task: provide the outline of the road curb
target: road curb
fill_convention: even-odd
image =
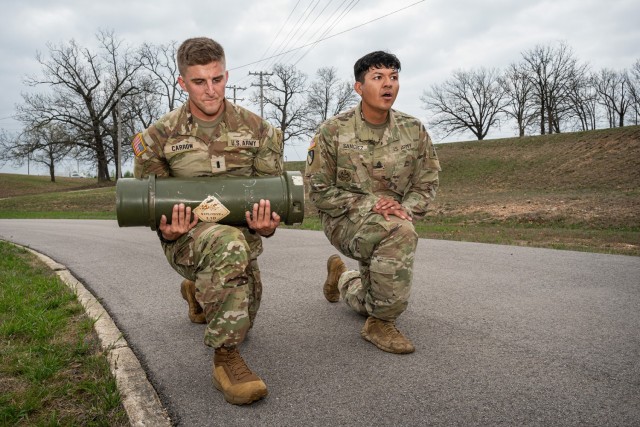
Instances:
[[[155,390],[149,381],[144,370],[122,334],[117,327],[110,316],[100,303],[71,273],[65,266],[42,254],[27,247],[12,243],[32,253],[36,256],[57,274],[66,285],[74,292],[89,318],[94,319],[94,329],[99,338],[101,346],[106,355],[109,362],[111,371],[115,378],[122,400],[123,405],[132,426],[140,426],[167,427],[172,426],[170,419],[162,405]]]

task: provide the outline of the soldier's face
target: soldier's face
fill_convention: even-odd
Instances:
[[[370,68],[368,72],[365,74],[363,83],[356,81],[354,88],[362,98],[363,109],[381,113],[388,112],[394,103],[399,90],[399,75],[397,70],[388,68]]]
[[[224,107],[225,86],[228,78],[228,74],[224,63],[216,61],[205,65],[196,65],[188,66],[185,75],[178,76],[178,81],[180,85],[188,94],[192,114],[199,119],[207,121],[212,121],[222,114]]]

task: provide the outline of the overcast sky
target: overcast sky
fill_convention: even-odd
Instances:
[[[503,69],[511,63],[521,61],[521,53],[536,46],[566,42],[580,61],[589,63],[593,70],[629,68],[640,56],[640,1],[636,0],[422,0],[361,0],[248,0],[222,1],[113,0],[97,2],[82,0],[25,0],[2,3],[3,24],[0,28],[0,75],[4,85],[0,105],[0,128],[14,132],[21,130],[19,124],[11,118],[25,88],[23,81],[25,74],[38,75],[41,69],[35,58],[37,51],[47,55],[47,43],[66,43],[73,39],[81,46],[95,48],[98,29],[111,30],[129,46],[136,47],[145,42],[160,44],[196,36],[210,36],[225,47],[230,75],[229,85],[250,86],[249,72],[267,71],[274,61],[293,63],[311,79],[319,67],[334,66],[342,79],[353,81],[352,68],[356,59],[373,50],[386,50],[396,54],[401,61],[400,92],[394,108],[413,115],[426,122],[428,117],[419,98],[424,90],[449,78],[454,70],[487,67]],[[328,39],[271,60],[258,61],[266,57],[312,43],[320,37],[333,36]],[[287,160],[303,159],[307,148],[302,145],[287,149]],[[489,137],[516,135],[513,126],[507,125]],[[5,165],[0,172],[26,172],[26,168],[17,170]],[[446,141],[473,139],[469,133]],[[259,107],[240,102],[258,113]],[[248,91],[238,93],[239,97],[250,97]]]

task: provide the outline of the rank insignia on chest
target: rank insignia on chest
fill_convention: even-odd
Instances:
[[[226,164],[225,157],[223,156],[214,156],[212,157],[211,158],[211,164],[212,172],[216,173],[217,172],[222,172],[226,171]]]

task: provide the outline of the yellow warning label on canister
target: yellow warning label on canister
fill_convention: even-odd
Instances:
[[[215,196],[209,195],[205,200],[200,203],[194,210],[194,212],[199,219],[204,222],[217,222],[227,216],[230,212]]]

